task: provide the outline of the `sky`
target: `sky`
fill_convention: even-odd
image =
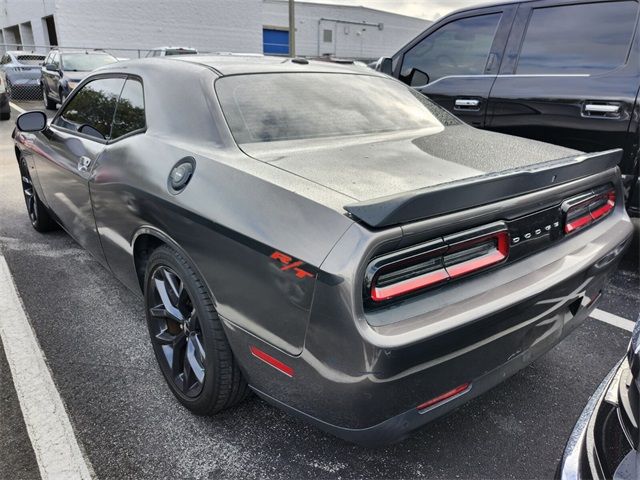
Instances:
[[[389,11],[396,13],[418,17],[430,20],[434,20],[454,10],[465,7],[486,3],[489,1],[485,0],[312,0],[317,3],[325,3],[349,5],[359,5],[372,8]]]

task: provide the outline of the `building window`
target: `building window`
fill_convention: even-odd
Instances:
[[[18,25],[8,27],[4,29],[4,35],[5,39],[8,49],[14,49],[18,50],[22,49],[22,41]]]
[[[323,42],[328,43],[332,43],[333,31],[333,30],[328,29],[324,29],[323,32]]]
[[[43,25],[46,33],[46,40],[50,46],[57,46],[58,44],[57,34],[53,15],[42,18]]]
[[[33,33],[31,22],[27,22],[20,24],[19,28],[22,40],[23,45],[27,47],[33,48],[35,43]]]

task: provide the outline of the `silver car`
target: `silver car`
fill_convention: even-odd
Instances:
[[[0,76],[2,79],[9,97],[13,99],[38,99],[40,95],[40,87],[39,83],[41,66],[45,58],[45,55],[32,52],[18,51],[9,51],[4,54],[0,61]]]

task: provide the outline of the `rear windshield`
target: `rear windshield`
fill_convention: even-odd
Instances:
[[[169,49],[165,50],[165,56],[180,55],[193,55],[199,53],[195,50],[187,49]]]
[[[314,73],[285,73],[281,74],[258,74],[223,77],[216,81],[215,86],[223,112],[235,139],[238,144],[390,132],[442,126],[457,120],[429,102],[426,98],[400,83],[386,78],[366,75]]]
[[[36,55],[20,55],[16,57],[16,59],[20,64],[27,65],[39,65],[43,62],[45,57],[44,56]]]
[[[64,54],[62,57],[63,68],[67,71],[91,71],[99,67],[114,63],[117,61],[114,57],[106,54],[93,54],[80,53],[76,54]]]

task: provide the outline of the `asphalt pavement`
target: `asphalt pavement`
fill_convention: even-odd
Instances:
[[[545,356],[499,386],[447,416],[423,428],[401,443],[386,448],[370,449],[355,446],[328,435],[289,416],[253,396],[239,407],[211,418],[195,416],[182,408],[170,393],[156,365],[147,334],[141,299],[124,287],[62,231],[41,235],[32,229],[25,210],[11,138],[12,122],[0,122],[0,253],[4,255],[19,294],[74,429],[80,447],[98,478],[273,478],[277,479],[370,478],[479,478],[532,479],[552,477],[570,431],[592,392],[626,350],[630,332],[592,318]],[[0,342],[0,478],[37,478],[38,470]],[[598,308],[633,321],[640,310],[640,281],[637,243],[607,287]]]

